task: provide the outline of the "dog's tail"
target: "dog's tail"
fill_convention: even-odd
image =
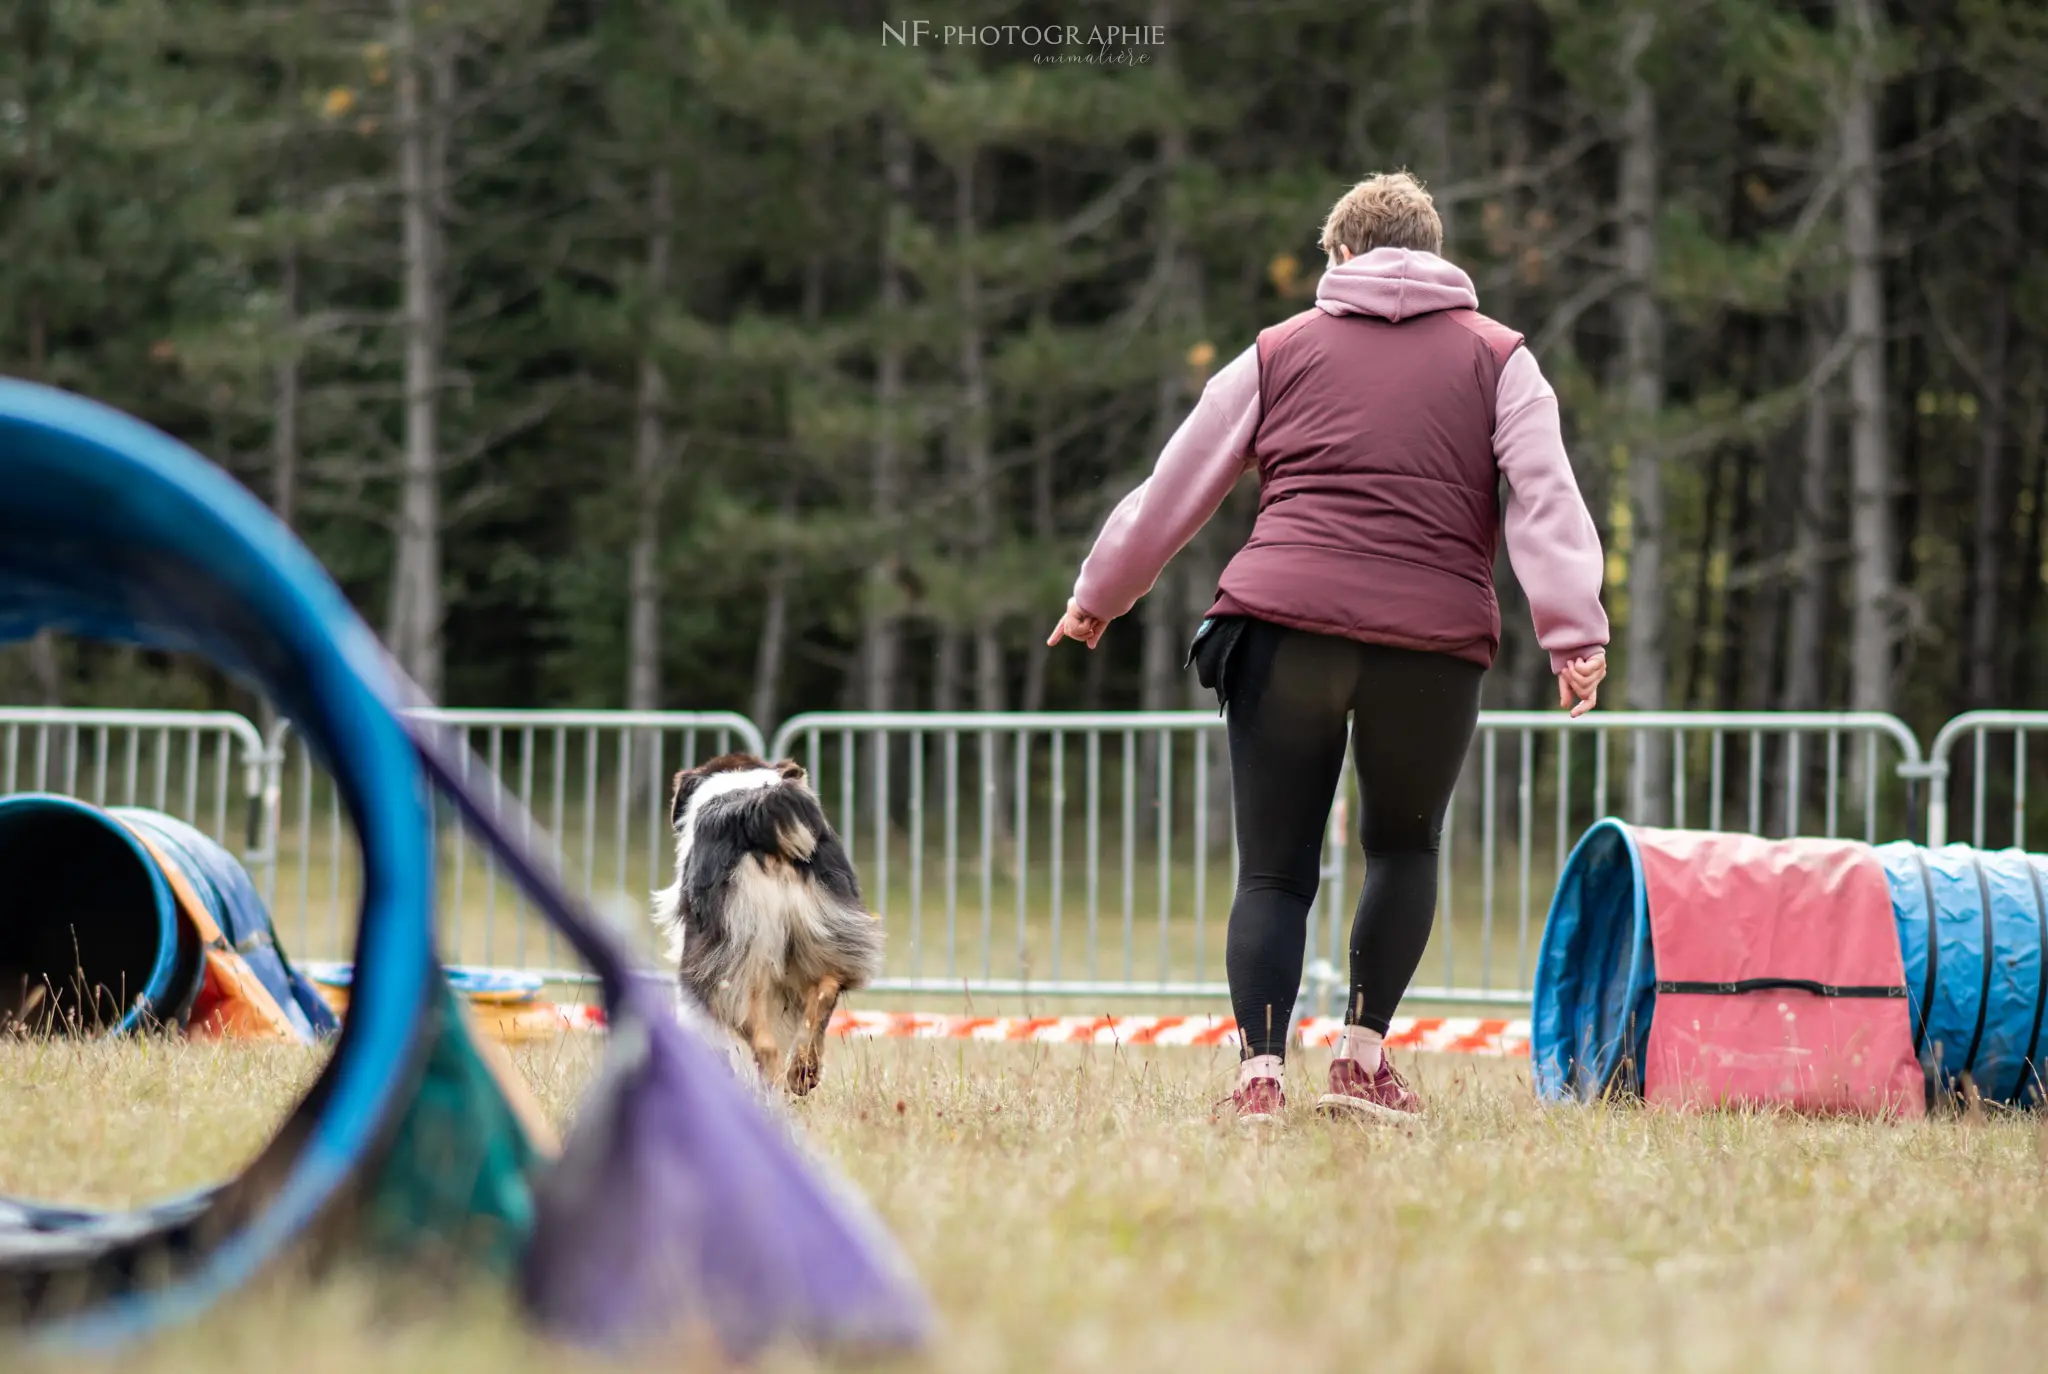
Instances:
[[[819,843],[819,829],[804,819],[785,819],[776,826],[776,842],[782,854],[793,862],[809,863],[816,854]]]
[[[809,864],[816,858],[824,837],[830,834],[829,825],[818,801],[808,790],[797,786],[781,786],[769,790],[746,802],[752,812],[748,829],[755,848],[777,853],[794,863]]]
[[[780,857],[803,865],[813,861],[832,833],[819,801],[806,789],[789,784],[720,797],[693,811],[691,819],[692,833],[685,837],[689,853],[722,873],[742,854]]]
[[[691,833],[686,837],[688,860],[679,867],[676,909],[698,909],[699,890],[724,881],[746,854],[781,859],[810,875],[841,902],[859,902],[858,882],[847,856],[816,797],[804,786],[784,785],[717,798],[712,804],[693,811]]]

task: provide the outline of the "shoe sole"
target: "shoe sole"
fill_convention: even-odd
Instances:
[[[1360,1119],[1395,1125],[1411,1125],[1421,1121],[1421,1113],[1390,1108],[1363,1099],[1344,1094],[1324,1094],[1317,1102],[1318,1114],[1333,1119]]]

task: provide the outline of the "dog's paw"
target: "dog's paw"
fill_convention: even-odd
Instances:
[[[820,1080],[822,1067],[820,1059],[815,1055],[799,1050],[792,1058],[787,1071],[786,1086],[792,1096],[803,1097],[815,1088]]]

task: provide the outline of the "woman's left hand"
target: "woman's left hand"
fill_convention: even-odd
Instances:
[[[1091,650],[1096,647],[1109,622],[1084,611],[1076,600],[1070,598],[1065,613],[1047,640],[1048,647],[1055,646],[1065,637],[1081,641]]]
[[[1607,664],[1604,652],[1568,663],[1559,675],[1560,707],[1568,709],[1575,720],[1597,706],[1597,691],[1606,674]]]

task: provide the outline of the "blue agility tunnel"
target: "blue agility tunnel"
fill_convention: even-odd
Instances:
[[[0,798],[0,955],[0,1005],[29,1025],[42,1021],[87,1030],[125,1032],[147,1024],[175,1022],[197,986],[199,960],[196,942],[185,938],[169,881],[141,840],[95,806],[63,796],[28,794]],[[26,1015],[30,997],[38,999],[43,1016]]]
[[[146,1027],[313,1042],[337,1029],[338,1021],[315,985],[293,967],[276,941],[268,912],[241,862],[212,838],[174,817],[142,808],[105,809],[67,796],[31,793],[0,797],[0,1021],[11,1011],[23,1029],[76,1034],[123,1033]]]
[[[205,656],[263,689],[325,763],[361,844],[362,892],[348,1013],[324,1070],[257,1160],[228,1183],[130,1212],[99,1212],[0,1198],[0,1319],[48,1342],[109,1345],[199,1312],[295,1245],[354,1246],[379,1255],[468,1253],[515,1283],[530,1318],[551,1332],[606,1345],[652,1339],[679,1326],[713,1333],[730,1354],[744,1357],[775,1341],[904,1348],[922,1341],[929,1321],[921,1291],[869,1213],[673,1013],[673,997],[641,976],[624,948],[515,835],[516,805],[485,797],[448,745],[406,714],[425,703],[305,548],[245,489],[172,438],[102,405],[42,387],[0,379],[0,639],[54,630]],[[553,1162],[546,1159],[545,1125],[474,1045],[435,958],[432,790],[437,790],[597,974],[612,1029],[599,1086]],[[251,934],[236,908],[253,897],[174,826],[129,826],[193,866],[192,885],[213,887],[216,924]],[[163,989],[161,892],[138,892],[124,987]],[[75,864],[44,895],[76,905],[93,880]]]
[[[1760,1051],[1812,1056],[1818,1043],[1782,1044],[1778,1015],[1814,1037],[1825,1020],[1865,1022],[1842,1036],[1843,1078],[1884,1076],[1869,1028],[1902,1007],[1911,1042],[1898,1038],[1897,1062],[1911,1075],[1916,1060],[1928,1101],[1970,1082],[1985,1102],[2032,1106],[2041,1099],[2042,1020],[2048,1007],[2048,859],[2017,852],[1805,840],[1778,841],[1639,829],[1605,819],[1582,836],[1560,875],[1538,954],[1531,1022],[1532,1079],[1539,1098],[1585,1102],[1616,1093],[1658,1099],[1657,1075],[1683,1057],[1688,1067],[1714,1060],[1755,1070]],[[1692,968],[1675,968],[1674,948],[1695,955],[1731,961],[1704,982]],[[1814,1101],[1810,1082],[1778,1089],[1769,1080],[1751,1100]],[[1745,1025],[1728,1013],[1745,997],[1768,1003]],[[1831,976],[1825,968],[1846,961],[1884,975]],[[1808,968],[1781,968],[1803,942]],[[1879,1087],[1864,1102],[1898,1104]],[[1660,1053],[1658,1039],[1681,1043]]]
[[[2015,850],[1989,851],[1956,845],[1933,849],[1898,842],[1877,847],[1892,894],[1909,991],[1915,1049],[1936,1090],[1952,1090],[1966,1073],[1985,1101],[2033,1106],[2041,1096],[2040,1056],[2044,1002],[2048,1002],[2048,919],[2044,919],[2045,859]]]

